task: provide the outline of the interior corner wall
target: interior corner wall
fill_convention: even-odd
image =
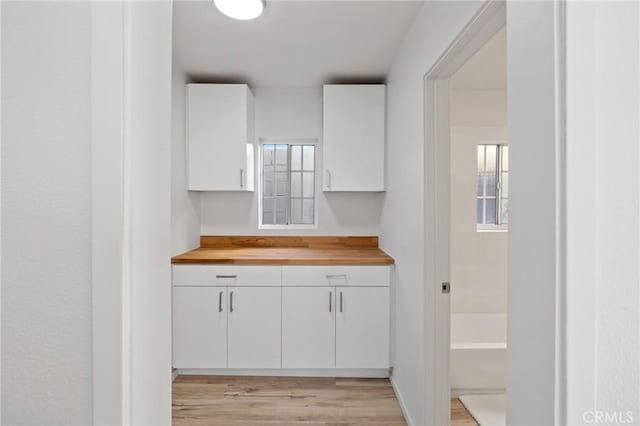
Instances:
[[[507,3],[508,121],[510,144],[510,211],[508,259],[507,370],[506,423],[513,426],[544,425],[560,424],[557,417],[560,398],[558,373],[561,320],[558,315],[562,308],[559,299],[561,282],[562,258],[560,245],[562,225],[558,212],[562,209],[560,189],[564,170],[561,164],[562,143],[562,106],[558,99],[561,83],[559,76],[562,58],[558,44],[562,38],[560,25],[562,2],[526,2]]]
[[[92,423],[91,276],[91,12],[89,2],[7,2],[2,2],[2,68],[1,72],[2,102],[2,243],[2,423],[8,425],[87,425]]]
[[[256,173],[256,192],[202,192],[201,197],[201,234],[206,235],[312,234],[327,235],[378,235],[381,208],[384,195],[380,193],[337,193],[323,192],[321,187],[322,153],[322,87],[259,87],[252,89],[255,100],[255,138],[258,145],[260,138],[278,139],[305,138],[314,138],[319,140],[316,150],[316,172],[317,228],[312,229],[272,230],[259,230],[258,187],[257,180],[261,174]],[[256,172],[259,168],[259,149],[254,149]]]
[[[452,90],[450,101],[451,144],[450,149],[451,178],[450,183],[451,190],[450,194],[451,212],[450,278],[452,283],[451,296],[451,313],[507,313],[507,232],[477,232],[476,227],[477,148],[479,143],[508,143],[506,90]]]
[[[186,126],[186,91],[187,77],[174,58],[172,68],[172,131],[171,154],[171,214],[172,256],[190,250],[199,246],[200,226],[200,212],[201,206],[200,193],[187,191]]]
[[[130,346],[125,350],[130,371],[130,425],[171,425],[171,266],[169,260],[171,253],[171,130],[172,2],[150,2],[125,2],[126,23],[125,34],[125,104],[127,108],[125,118],[125,157],[126,169],[124,175],[125,199],[125,259],[124,286],[128,291],[122,303],[125,307],[129,304],[129,335],[125,335]]]
[[[381,247],[396,259],[394,290],[396,316],[392,341],[394,365],[393,381],[410,425],[434,424],[435,379],[428,367],[434,365],[436,352],[432,346],[424,345],[425,327],[435,328],[433,312],[425,312],[426,296],[436,292],[425,292],[424,267],[425,244],[424,201],[424,77],[431,67],[482,6],[482,2],[427,2],[416,18],[394,60],[387,79],[387,137],[386,160],[387,184],[380,224]]]

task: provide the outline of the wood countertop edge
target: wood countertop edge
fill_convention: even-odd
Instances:
[[[170,258],[172,264],[262,265],[395,265],[394,259],[378,247],[378,237],[373,236],[337,237],[318,236],[302,237],[290,236],[284,237],[226,236],[202,236],[200,247]]]
[[[382,266],[396,264],[393,258],[374,259],[364,259],[360,258],[356,259],[339,259],[335,258],[329,259],[192,259],[172,259],[172,265],[196,264],[203,265],[209,264],[216,265],[305,265],[312,266],[317,265],[363,266],[373,266],[377,265]]]

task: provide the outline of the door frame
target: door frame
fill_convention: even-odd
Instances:
[[[424,162],[425,172],[424,176],[425,196],[424,200],[425,228],[425,260],[424,265],[425,287],[425,381],[427,388],[425,394],[425,413],[433,413],[433,418],[425,420],[425,424],[448,425],[450,421],[450,394],[449,371],[450,341],[450,297],[441,291],[442,283],[449,282],[449,248],[450,242],[449,223],[450,207],[449,203],[450,145],[449,100],[449,81],[453,74],[477,52],[495,33],[506,25],[506,3],[498,0],[488,0],[478,11],[440,56],[424,77],[424,133],[425,137]]]

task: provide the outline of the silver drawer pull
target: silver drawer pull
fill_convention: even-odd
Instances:
[[[342,278],[346,279],[347,278],[347,274],[327,274],[326,277],[327,279]]]
[[[343,293],[341,290],[340,295],[340,309],[339,307],[341,314],[343,311]]]
[[[329,297],[330,295],[329,300],[329,311],[331,314],[332,310],[332,300],[333,298],[332,293],[330,290]]]
[[[233,279],[237,278],[237,275],[216,275],[216,278],[219,279]]]
[[[229,312],[231,312],[231,314],[234,310],[233,305],[233,296],[234,292],[232,290],[230,293],[230,301]]]
[[[220,291],[219,294],[219,304],[218,311],[221,312],[222,312],[222,303],[223,291]]]

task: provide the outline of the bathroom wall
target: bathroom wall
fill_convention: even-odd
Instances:
[[[451,90],[451,191],[450,195],[451,209],[451,250],[450,254],[451,268],[450,275],[452,284],[451,295],[451,313],[506,313],[507,285],[507,232],[477,232],[476,224],[477,144],[486,142],[490,143],[495,142],[504,143],[507,139],[506,90]]]
[[[252,193],[232,192],[205,192],[201,194],[201,225],[200,230],[202,234],[233,235],[280,234],[369,235],[378,235],[383,193],[324,193],[321,189],[321,172],[316,172],[317,227],[312,229],[280,230],[259,230],[258,192],[256,179],[256,191]],[[319,141],[316,151],[316,171],[322,170],[322,88],[278,88],[251,88],[255,98],[255,123],[256,144],[262,138],[313,138]],[[256,149],[256,165],[258,165],[258,150]]]

